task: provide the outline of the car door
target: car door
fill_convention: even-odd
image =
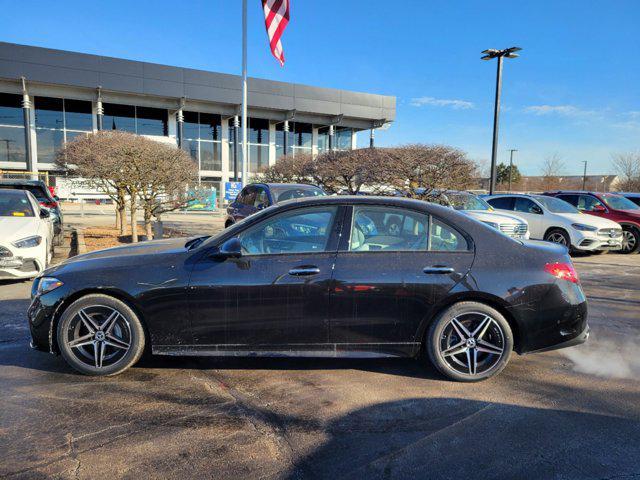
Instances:
[[[190,313],[194,342],[204,349],[251,350],[321,350],[326,348],[328,337],[329,286],[331,281],[343,208],[336,205],[312,207],[303,207],[271,215],[237,234],[242,246],[242,257],[223,260],[211,255],[204,255],[194,268],[190,283]]]
[[[592,195],[586,194],[580,194],[578,200],[578,209],[583,212],[586,213],[604,218],[608,216],[609,212],[606,206],[599,199]]]
[[[546,230],[544,223],[544,214],[542,208],[529,198],[523,197],[514,197],[514,214],[526,220],[529,224],[530,236],[534,239],[542,239]]]
[[[418,341],[416,334],[422,320],[432,315],[434,306],[463,278],[471,266],[474,256],[471,244],[461,233],[441,220],[424,213],[397,207],[385,206],[358,205],[348,208],[343,237],[336,259],[331,299],[330,341],[336,344],[336,348],[394,352],[414,348]]]

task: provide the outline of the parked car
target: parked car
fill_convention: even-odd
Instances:
[[[526,219],[515,215],[496,212],[493,207],[481,198],[471,193],[462,191],[446,191],[441,194],[440,199],[440,203],[447,205],[498,230],[511,237],[521,239],[528,239],[530,236],[529,227]]]
[[[0,278],[6,279],[33,278],[42,272],[49,264],[54,251],[53,238],[53,224],[50,218],[50,210],[40,207],[35,197],[29,191],[0,189]]]
[[[89,375],[114,375],[128,368],[140,358],[146,344],[153,354],[170,355],[375,357],[402,356],[421,358],[422,350],[447,378],[473,382],[493,376],[504,368],[514,350],[521,354],[584,343],[589,334],[585,296],[565,247],[545,242],[520,242],[451,208],[404,198],[360,196],[321,196],[285,202],[262,211],[212,237],[163,240],[93,252],[70,259],[50,269],[34,281],[28,315],[33,348],[59,353],[74,369]],[[391,217],[400,219],[400,231],[383,231]],[[374,224],[375,230],[364,230],[362,226]]]
[[[640,206],[640,193],[620,192],[618,192],[618,194],[626,198],[634,203],[639,206]]]
[[[584,215],[572,205],[558,198],[541,195],[509,194],[502,194],[483,197],[491,206],[500,211],[514,212],[528,221],[531,238],[548,241],[561,244],[572,250],[594,252],[603,252],[611,250],[620,250],[622,246],[622,227],[617,223],[607,219]]]
[[[556,191],[552,192],[545,192],[544,195],[554,196],[563,200],[574,206],[580,211],[584,213],[611,220],[621,225],[623,233],[621,253],[636,253],[640,248],[640,207],[628,199],[620,195],[609,193],[603,193],[583,191]]]
[[[313,185],[303,184],[254,183],[246,186],[242,189],[233,202],[228,205],[227,210],[227,217],[225,221],[225,228],[226,228],[247,217],[269,206],[274,205],[280,202],[296,198],[323,196],[327,194],[319,187]]]
[[[51,218],[53,222],[55,235],[61,237],[63,228],[63,215],[59,203],[58,198],[53,195],[50,188],[41,180],[2,179],[0,182],[0,189],[16,189],[29,191],[36,198],[40,205],[50,210]]]

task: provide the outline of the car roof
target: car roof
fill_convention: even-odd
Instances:
[[[0,189],[0,195],[7,196],[23,196],[27,195],[27,196],[31,193],[27,191],[19,189]]]
[[[406,198],[407,197],[379,196],[344,195],[307,197],[287,200],[279,203],[278,206],[286,207],[291,205],[302,206],[346,204],[349,205],[382,205],[402,207],[427,211],[432,210],[444,213],[455,212],[450,208],[422,200]]]
[[[12,179],[0,179],[0,186],[4,185],[19,186],[39,186],[45,188],[47,187],[42,180],[34,180]]]
[[[316,185],[311,184],[295,183],[252,183],[247,186],[265,186],[270,188],[273,187],[280,187],[285,188],[290,187],[295,188],[306,187],[321,188]]]
[[[626,197],[634,197],[632,198],[640,197],[640,193],[636,192],[612,192],[623,196]]]

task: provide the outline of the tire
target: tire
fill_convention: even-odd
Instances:
[[[544,240],[550,242],[560,244],[571,250],[571,243],[570,238],[567,232],[562,229],[558,228],[553,228],[555,229],[551,229],[545,233]]]
[[[233,222],[229,221],[228,220],[225,224],[225,229],[228,228],[234,224]]]
[[[623,254],[630,254],[637,253],[640,248],[640,230],[633,227],[629,227],[623,226],[623,238],[622,249],[618,251]]]
[[[89,294],[73,302],[62,314],[57,327],[57,340],[60,352],[67,363],[73,368],[83,374],[97,376],[109,376],[119,374],[133,365],[140,359],[145,347],[145,333],[139,318],[131,308],[123,302],[111,296],[100,294]]]
[[[512,353],[514,343],[512,331],[504,316],[488,305],[472,301],[463,301],[450,306],[437,317],[429,327],[425,341],[429,358],[435,367],[447,378],[462,382],[475,382],[490,378],[501,372],[506,366]],[[476,333],[476,336],[467,336],[468,333]],[[486,329],[483,323],[489,321]],[[460,328],[460,323],[467,331]],[[451,354],[456,351],[460,353]]]

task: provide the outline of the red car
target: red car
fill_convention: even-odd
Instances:
[[[621,195],[612,193],[603,193],[584,191],[557,191],[553,192],[544,192],[545,195],[557,197],[571,204],[582,212],[601,217],[617,222],[623,227],[623,237],[621,253],[637,253],[640,247],[640,207],[627,198]]]

